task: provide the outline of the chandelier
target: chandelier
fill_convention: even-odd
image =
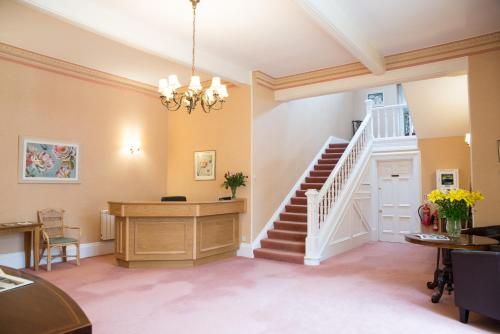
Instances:
[[[196,22],[196,7],[200,0],[189,0],[192,4],[193,13],[192,36],[192,57],[191,78],[189,86],[185,92],[178,92],[181,85],[176,74],[169,75],[168,79],[161,79],[159,82],[160,101],[169,110],[176,111],[184,104],[189,114],[194,110],[199,102],[204,112],[208,113],[212,110],[218,110],[222,109],[223,104],[228,96],[226,85],[221,84],[221,77],[213,77],[211,85],[208,89],[203,89],[199,76],[195,75],[195,44]]]

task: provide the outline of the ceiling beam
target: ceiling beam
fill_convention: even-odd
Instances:
[[[385,68],[383,56],[374,48],[370,44],[363,34],[349,19],[340,7],[333,0],[294,0],[298,5],[315,21],[329,34],[332,36],[355,57],[374,74],[379,75],[385,73]]]

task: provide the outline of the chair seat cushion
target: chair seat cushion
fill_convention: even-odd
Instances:
[[[54,245],[59,244],[77,243],[78,241],[77,239],[68,237],[51,237],[53,238],[49,238],[50,244]]]

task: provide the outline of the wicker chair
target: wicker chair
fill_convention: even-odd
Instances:
[[[63,220],[64,210],[45,209],[38,211],[38,219],[41,224],[42,222],[42,234],[43,240],[41,244],[41,251],[40,260],[44,255],[45,250],[47,250],[47,271],[51,271],[51,263],[54,256],[52,253],[52,248],[58,247],[59,253],[54,257],[61,257],[63,262],[66,262],[68,257],[76,257],[76,264],[80,266],[80,242],[81,232],[79,227],[71,227],[64,224]],[[75,245],[76,249],[76,256],[72,255],[67,255],[66,247],[71,245]],[[65,234],[65,230],[73,230],[77,233],[77,237],[70,237]]]

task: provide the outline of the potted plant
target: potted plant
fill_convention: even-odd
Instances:
[[[246,186],[246,180],[249,176],[245,176],[242,172],[233,173],[227,172],[224,175],[225,180],[221,186],[225,187],[225,189],[231,189],[232,196],[232,200],[236,198],[236,191],[238,187],[242,186]]]
[[[446,219],[446,229],[448,234],[452,237],[459,237],[461,230],[461,221],[468,218],[469,214],[469,209],[473,207],[477,201],[484,199],[484,196],[479,192],[474,192],[462,189],[455,189],[447,191],[442,191],[437,189],[426,195],[429,201],[438,205],[439,207],[439,211]]]

